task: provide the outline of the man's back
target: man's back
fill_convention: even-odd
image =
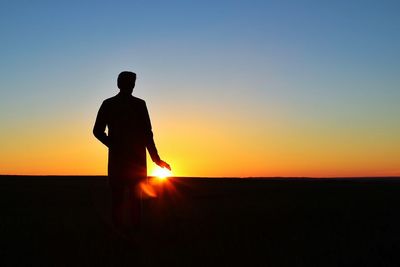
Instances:
[[[109,149],[117,151],[121,151],[129,150],[140,147],[146,148],[146,136],[151,135],[151,125],[146,106],[145,101],[130,95],[128,96],[124,96],[119,94],[104,101],[105,117],[107,121],[108,133],[110,140],[110,144]]]
[[[146,147],[153,159],[160,159],[154,144],[150,120],[145,101],[130,95],[119,93],[119,94],[104,101],[100,108],[96,121],[94,129],[95,135],[100,137],[109,148],[109,162],[108,167],[109,175],[121,178],[142,178],[146,176]],[[109,135],[105,135],[104,131],[107,126]]]

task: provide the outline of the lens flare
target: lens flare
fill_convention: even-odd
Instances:
[[[143,183],[140,183],[140,188],[143,194],[141,196],[145,198],[153,198],[157,197],[157,194],[155,189],[152,185],[145,182],[141,182]]]

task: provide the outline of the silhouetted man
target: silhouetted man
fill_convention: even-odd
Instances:
[[[169,165],[160,159],[153,138],[151,123],[145,101],[131,95],[135,86],[136,78],[136,73],[124,71],[119,74],[117,82],[120,92],[115,96],[105,100],[99,109],[93,131],[94,136],[109,148],[108,170],[108,174],[112,195],[112,217],[114,225],[118,228],[122,230],[138,223],[140,219],[140,201],[137,192],[139,183],[143,181],[147,176],[146,159],[146,147],[152,159],[158,165],[170,169]],[[108,134],[105,131],[107,126]]]

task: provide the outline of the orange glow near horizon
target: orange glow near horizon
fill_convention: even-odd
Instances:
[[[400,144],[395,130],[382,132],[379,127],[367,129],[361,125],[349,126],[345,129],[331,127],[325,122],[302,123],[289,121],[279,117],[267,118],[268,124],[261,125],[257,120],[237,117],[237,124],[220,118],[215,119],[209,114],[192,114],[190,119],[186,114],[170,112],[169,116],[174,117],[174,124],[161,112],[151,112],[155,142],[161,158],[171,165],[174,176],[197,177],[325,177],[400,176],[400,160],[399,156]],[[72,120],[61,126],[55,121],[46,125],[33,121],[5,131],[0,143],[0,174],[33,175],[107,175],[107,148],[94,138],[91,132],[91,126],[94,120],[94,116],[76,121]],[[148,173],[153,176],[156,167],[148,156]],[[90,108],[95,112],[98,106]]]

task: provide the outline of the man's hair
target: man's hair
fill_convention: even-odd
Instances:
[[[118,88],[122,90],[127,89],[131,89],[134,87],[136,79],[136,73],[131,72],[127,71],[122,71],[118,76],[117,82]]]

